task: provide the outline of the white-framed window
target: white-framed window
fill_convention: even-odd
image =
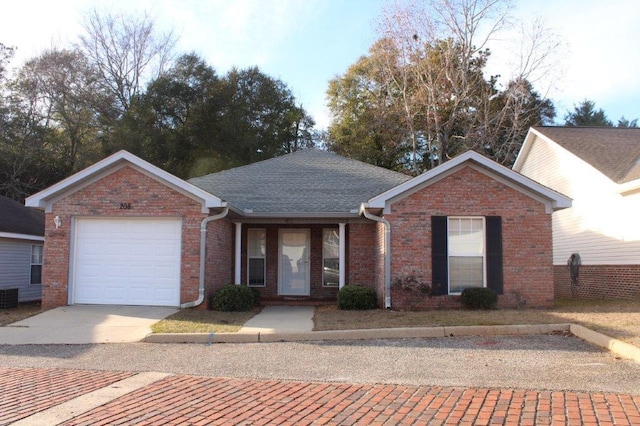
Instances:
[[[340,246],[339,233],[338,229],[329,228],[327,229],[323,229],[323,287],[339,287],[339,248]]]
[[[30,271],[30,284],[42,284],[42,275],[43,253],[43,245],[32,245],[31,248]]]
[[[264,287],[266,284],[266,229],[247,229],[247,286]]]
[[[465,288],[486,286],[486,264],[485,217],[448,217],[448,236],[449,294],[460,294]]]

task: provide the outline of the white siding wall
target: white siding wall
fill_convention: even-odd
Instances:
[[[568,196],[573,199],[573,207],[553,213],[554,265],[564,265],[572,253],[579,252],[583,264],[594,265],[615,265],[640,264],[640,193],[624,197],[618,193],[618,185],[588,164],[554,143],[550,143],[540,138],[536,138],[520,172],[525,175]]]
[[[41,297],[42,285],[30,285],[30,268],[31,244],[39,244],[36,242],[32,243],[18,240],[0,238],[0,288],[19,288],[19,301],[39,300]]]

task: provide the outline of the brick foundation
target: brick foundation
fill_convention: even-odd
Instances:
[[[572,288],[569,268],[565,265],[555,265],[554,270],[555,297],[573,297],[589,299],[627,299],[640,297],[640,265],[580,265],[577,285]]]

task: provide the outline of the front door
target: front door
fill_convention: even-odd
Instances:
[[[279,277],[279,295],[302,296],[306,296],[310,295],[310,256],[309,252],[310,242],[310,229],[281,229],[279,235],[279,266],[278,271]]]

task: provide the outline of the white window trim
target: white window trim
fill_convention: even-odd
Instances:
[[[482,287],[483,288],[487,287],[487,240],[486,217],[482,216],[447,216],[447,267],[448,295],[461,295],[461,292],[451,292],[451,280],[450,257],[477,257],[477,254],[452,254],[450,250],[449,237],[449,223],[450,219],[482,219],[483,231],[483,248],[482,257],[483,259],[482,264],[483,268],[482,279],[483,280]]]
[[[30,257],[29,284],[32,285],[41,285],[42,283],[42,272],[44,260],[44,254],[43,245],[39,244],[34,244],[32,245],[31,246],[30,253]],[[39,283],[32,283],[31,280],[32,274],[32,270],[33,266],[40,266],[41,270],[40,274],[41,278]],[[40,263],[34,263],[33,260],[33,252],[35,247],[40,247],[42,252],[42,258]]]
[[[247,259],[246,282],[248,287],[266,287],[266,282],[267,274],[266,267],[267,245],[266,243],[267,233],[265,228],[247,228]],[[249,251],[250,245],[249,240],[249,236],[252,231],[261,231],[264,233],[265,241],[265,251],[264,256],[250,256]],[[263,284],[250,284],[250,259],[263,259],[264,270],[263,272],[264,280]]]
[[[325,234],[325,230],[328,231],[337,231],[338,235],[339,243],[340,248],[340,234],[339,229],[331,228],[323,228],[322,233],[322,287],[327,288],[340,288],[340,278],[338,278],[338,282],[334,285],[327,285],[325,282],[325,273],[324,269],[325,265],[325,252],[324,248],[325,244],[324,238]],[[338,277],[340,277],[340,253],[338,253]]]

